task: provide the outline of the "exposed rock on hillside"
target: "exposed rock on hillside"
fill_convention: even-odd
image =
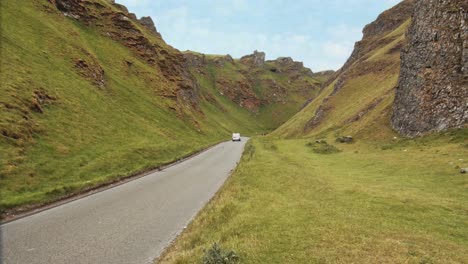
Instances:
[[[159,32],[157,30],[153,21],[151,17],[147,16],[148,17],[141,17],[138,21],[144,26],[152,32],[156,34],[160,39],[161,37],[161,36]]]
[[[228,54],[224,56],[218,56],[213,59],[214,62],[219,66],[224,66],[226,62],[227,63],[233,63],[234,61],[234,59]]]
[[[181,52],[166,44],[157,30],[153,21],[150,17],[143,17],[139,20],[124,7],[111,1],[109,2],[114,8],[110,8],[108,4],[98,0],[49,0],[65,15],[96,29],[103,35],[123,44],[154,68],[168,81],[169,85],[158,85],[158,95],[178,102],[178,109],[170,108],[178,113],[191,112],[187,107],[201,111],[201,100],[209,100],[216,105],[220,105],[216,100],[216,96],[200,91],[200,85],[210,85],[220,94],[236,104],[254,113],[259,114],[262,107],[274,104],[280,105],[288,110],[278,110],[280,118],[276,123],[282,123],[294,113],[299,110],[306,100],[314,97],[318,91],[321,81],[314,78],[311,70],[303,66],[303,62],[297,62],[288,57],[283,57],[276,60],[265,62],[265,52],[256,51],[237,60],[233,59],[230,55],[207,55],[191,51]],[[97,71],[90,71],[90,65],[99,65],[93,63],[85,58],[78,68],[82,76],[88,79],[100,79],[93,77]],[[149,85],[157,85],[151,81]]]
[[[312,70],[308,68],[304,67],[303,63],[301,62],[295,61],[290,57],[280,57],[275,60],[269,61],[267,61],[275,65],[275,72],[277,72],[296,73],[295,77],[299,77],[296,75],[305,75],[312,76],[313,74]]]
[[[430,131],[441,131],[449,128],[460,127],[468,122],[468,2],[461,0],[447,0],[433,1],[419,0],[416,5],[412,23],[407,34],[408,43],[401,57],[401,69],[392,118],[392,127],[403,135],[412,136],[420,135]]]
[[[413,11],[414,4],[416,0],[407,0],[400,3],[393,8],[386,11],[379,15],[377,19],[373,22],[365,26],[363,30],[363,38],[365,39],[370,37],[374,37],[384,32],[392,31],[397,28],[402,24],[412,15]]]
[[[355,136],[359,133],[363,133],[370,128],[380,127],[384,131],[372,133],[378,138],[391,131],[387,129],[389,122],[389,115],[393,101],[394,88],[397,82],[400,62],[400,51],[405,41],[405,31],[410,21],[414,0],[404,0],[392,8],[386,11],[364,29],[362,40],[356,43],[352,54],[340,70],[333,72],[326,72],[322,78],[315,74],[311,74],[315,78],[320,79],[323,84],[320,92],[315,99],[307,101],[307,105],[303,106],[302,110],[274,132],[274,135],[289,137],[335,132]]]
[[[315,127],[325,118],[326,114],[326,112],[330,111],[332,108],[331,106],[326,104],[326,101],[321,105],[319,107],[316,111],[312,119],[309,120],[306,124],[304,128],[304,131],[306,131]]]
[[[339,71],[337,71],[335,76],[337,76],[345,71],[358,61],[366,59],[364,56],[377,47],[382,46],[391,42],[395,39],[396,36],[385,38],[379,38],[384,34],[386,34],[399,27],[410,18],[414,8],[415,0],[406,0],[401,2],[397,5],[379,15],[375,21],[365,26],[363,30],[363,37],[361,41],[356,42],[352,53],[343,66]],[[398,53],[401,50],[397,50]]]
[[[74,18],[76,19],[80,19],[83,15],[85,19],[89,19],[91,18],[87,13],[87,8],[83,5],[82,1],[68,0],[49,0],[49,3],[50,2],[56,6],[58,10],[62,12],[65,16]]]
[[[327,113],[333,109],[330,98],[343,89],[353,81],[364,76],[371,74],[376,74],[390,76],[398,73],[399,60],[390,59],[394,54],[398,54],[403,43],[403,39],[399,40],[399,35],[386,35],[401,26],[410,18],[414,5],[415,0],[406,0],[381,14],[375,21],[367,25],[363,31],[363,39],[355,43],[354,49],[351,55],[341,69],[334,73],[323,85],[328,86],[334,82],[330,95],[324,99],[321,105],[317,108],[313,117],[305,124],[304,131],[307,131],[315,127],[326,119]],[[390,49],[385,53],[390,57],[385,59],[377,60],[369,60],[376,50],[384,48],[386,45],[390,45],[394,43]],[[358,120],[364,115],[369,113],[368,105],[352,116],[344,120],[344,124]],[[374,98],[373,101],[368,103],[373,106],[370,110],[376,106],[373,102],[381,102],[383,97],[387,97],[388,93],[384,93],[382,98]],[[359,115],[359,119],[354,117]]]
[[[121,11],[116,11],[104,5],[98,1],[76,0],[48,0],[52,3],[66,16],[76,19],[88,26],[96,27],[102,34],[110,37],[126,46],[143,59],[149,64],[158,68],[166,79],[175,86],[173,91],[167,94],[175,94],[175,97],[169,96],[181,103],[181,108],[187,106],[198,108],[198,84],[186,66],[186,62],[183,54],[179,51],[166,44],[157,31],[151,18],[147,17],[137,20],[134,14],[129,13],[125,7],[117,4],[113,4]],[[143,26],[155,34],[155,38],[149,37],[143,32],[139,26]]]
[[[261,103],[261,101],[255,93],[254,93],[250,83],[244,79],[245,80],[236,80],[238,81],[224,79],[220,79],[216,81],[216,86],[220,93],[228,98],[240,106],[250,111],[257,111]]]
[[[202,68],[207,64],[207,60],[205,54],[197,53],[189,51],[187,51],[183,53],[186,63],[187,67],[193,69],[197,72],[201,74],[205,74],[205,72]]]
[[[240,59],[240,62],[246,65],[253,67],[261,67],[264,65],[265,61],[265,53],[263,52],[258,52],[256,49],[253,54],[244,56]]]
[[[95,85],[100,88],[104,88],[105,84],[104,71],[95,58],[94,58],[88,54],[88,61],[84,59],[80,58],[75,61],[75,67],[79,73],[80,75],[89,80]]]
[[[52,103],[57,100],[57,98],[48,94],[48,93],[45,89],[39,88],[40,89],[36,89],[33,93],[33,98],[31,99],[31,103],[29,107],[32,110],[39,113],[43,113],[43,107]]]
[[[189,153],[225,139],[233,131],[252,135],[273,130],[296,113],[303,102],[317,94],[322,81],[306,75],[293,79],[293,72],[271,72],[270,68],[281,66],[265,62],[264,53],[256,52],[251,58],[251,63],[244,64],[228,55],[208,55],[192,52],[183,53],[165,43],[149,18],[139,19],[124,6],[117,4],[112,0],[54,0],[0,1],[2,19],[0,93],[0,166],[1,194],[10,196],[9,201],[1,201],[0,210],[32,203],[48,202],[132,175],[182,157]],[[83,175],[91,176],[83,182]]]
[[[253,113],[261,115],[263,109],[276,105],[277,110],[273,111],[271,118],[278,119],[273,122],[281,123],[291,116],[291,113],[298,111],[307,99],[314,98],[318,92],[321,84],[321,80],[312,76],[312,71],[303,66],[302,62],[297,62],[289,58],[280,58],[276,60],[265,61],[265,53],[256,51],[252,54],[245,56],[240,59],[234,59],[229,55],[207,55],[187,50],[184,54],[187,64],[193,73],[199,76],[199,82],[205,84],[211,84],[221,96],[229,98],[229,100]],[[216,96],[204,93],[203,97],[216,105]]]

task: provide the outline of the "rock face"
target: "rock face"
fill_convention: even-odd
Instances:
[[[213,58],[215,59],[213,61],[219,66],[224,66],[226,62],[227,63],[233,63],[234,61],[234,59],[228,54],[220,57]]]
[[[141,24],[155,34],[159,37],[161,38],[161,36],[159,32],[157,30],[153,21],[151,17],[147,16],[148,17],[142,17],[138,20],[140,23]]]
[[[356,42],[352,53],[345,63],[342,68],[335,73],[335,77],[345,72],[355,63],[361,60],[366,60],[365,55],[371,51],[376,49],[377,47],[385,45],[395,40],[393,37],[381,38],[380,37],[394,30],[400,26],[411,17],[414,9],[415,1],[417,0],[405,0],[388,10],[379,15],[377,19],[363,28],[363,37],[361,41]],[[333,81],[335,78],[331,78]]]
[[[250,83],[246,79],[238,80],[220,79],[216,81],[216,87],[219,92],[241,107],[253,112],[257,111],[258,107],[260,106],[262,102],[254,92]]]
[[[383,32],[387,32],[395,29],[399,27],[403,23],[411,16],[413,12],[413,8],[415,0],[411,0],[409,1],[403,1],[391,9],[388,10],[379,15],[377,19],[373,22],[365,26],[363,30],[363,39],[381,34]]]
[[[334,113],[338,113],[341,108],[336,108],[333,103],[335,98],[339,98],[339,94],[342,90],[353,89],[353,82],[363,77],[374,78],[378,77],[383,79],[393,75],[397,76],[399,69],[399,53],[404,41],[402,37],[404,33],[394,34],[390,34],[410,19],[414,6],[415,0],[405,0],[378,16],[376,20],[366,26],[363,30],[363,37],[361,41],[356,42],[352,53],[343,66],[337,72],[326,72],[330,77],[326,78],[323,84],[324,89],[332,85],[333,89],[323,100],[312,116],[304,125],[303,131],[307,133],[323,123]],[[378,95],[373,98],[368,100],[359,110],[343,120],[341,124],[346,125],[357,121],[369,113],[393,91],[394,85],[388,87],[389,90]],[[375,51],[391,45],[391,48],[386,51],[385,55],[371,61],[370,57],[373,56]],[[356,93],[359,92],[355,90],[349,93]],[[349,111],[346,115],[352,114]]]
[[[241,63],[254,67],[263,67],[265,63],[265,53],[263,52],[258,52],[256,49],[253,54],[249,55],[243,56],[240,60]]]
[[[319,87],[320,81],[311,76],[312,70],[303,66],[302,62],[297,62],[288,57],[265,61],[265,53],[256,51],[252,54],[244,56],[240,59],[233,59],[229,54],[225,55],[207,55],[191,51],[183,52],[188,68],[197,75],[200,82],[207,84],[212,84],[221,96],[226,97],[239,106],[257,114],[262,111],[261,107],[272,105],[294,105],[299,108],[304,103],[301,98],[305,99],[314,97]],[[203,97],[213,103],[217,100],[204,93]],[[291,99],[292,94],[297,95]]]
[[[182,53],[166,44],[157,31],[151,18],[147,17],[137,20],[134,14],[129,13],[127,9],[121,5],[113,3],[113,5],[120,10],[118,11],[113,10],[99,2],[83,0],[49,0],[61,12],[66,16],[77,20],[87,26],[94,27],[104,35],[111,38],[127,47],[153,67],[158,68],[162,75],[171,85],[162,96],[176,100],[178,103],[181,111],[187,106],[197,109],[199,100],[198,93],[199,87],[194,77],[188,69],[186,59]],[[103,71],[101,75],[98,70],[90,70],[91,61],[85,61],[76,66],[82,75],[96,82],[99,87],[104,86]],[[137,26],[137,22],[156,34],[157,38],[150,38]]]
[[[206,65],[207,63],[206,57],[205,54],[190,52],[191,51],[187,51],[183,53],[186,63],[187,67],[189,67],[195,69],[198,73],[205,74],[202,67]]]
[[[460,127],[468,123],[468,26],[467,22],[468,14],[468,2],[464,0],[418,0],[414,11],[412,23],[407,34],[408,43],[401,55],[401,69],[393,111],[392,122],[393,128],[403,135],[410,136],[416,136],[433,131],[441,131],[449,128]]]
[[[97,60],[93,58],[92,60],[88,61],[84,59],[80,58],[75,63],[75,67],[78,71],[80,75],[81,75],[92,82],[95,85],[99,88],[105,88],[105,84],[106,84],[105,80],[104,71],[97,61]]]
[[[313,72],[308,68],[304,68],[303,62],[295,61],[290,57],[280,57],[275,60],[271,61],[267,61],[276,65],[279,70],[285,72],[300,72],[307,75],[312,76]]]

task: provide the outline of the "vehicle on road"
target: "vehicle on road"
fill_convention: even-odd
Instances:
[[[232,141],[241,141],[241,138],[240,133],[233,133],[232,136]]]

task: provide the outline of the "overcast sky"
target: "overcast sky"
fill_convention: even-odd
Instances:
[[[401,0],[249,0],[123,0],[117,0],[117,2],[126,6],[139,17],[144,16],[151,16],[155,22],[157,29],[162,35],[165,41],[179,50],[192,50],[209,54],[229,54],[237,58],[257,50],[266,52],[267,59],[274,59],[281,56],[288,56],[298,61],[303,61],[305,65],[315,71],[340,68],[351,53],[355,42],[361,39],[363,27],[374,20],[383,11],[397,4]]]

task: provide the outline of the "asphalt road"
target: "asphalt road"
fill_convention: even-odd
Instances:
[[[1,227],[3,264],[62,263],[110,263],[114,264],[151,263],[209,200],[223,184],[239,160],[247,138],[243,138],[242,142],[228,142],[222,143],[192,158],[168,168],[160,172],[156,172],[124,184],[92,195],[6,224]]]

